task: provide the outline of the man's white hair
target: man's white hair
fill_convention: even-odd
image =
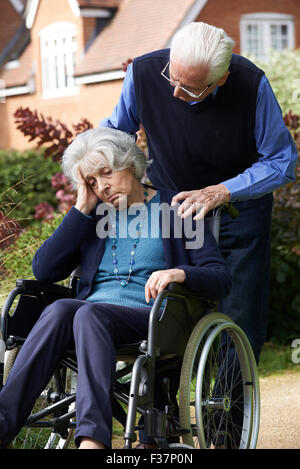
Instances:
[[[179,63],[185,66],[202,66],[208,69],[207,82],[210,83],[219,80],[228,70],[232,55],[232,49],[234,45],[234,41],[228,36],[224,30],[202,22],[192,22],[178,31],[174,36],[171,43],[170,57],[170,61]]]
[[[136,145],[134,137],[122,131],[114,129],[97,127],[98,128],[88,130],[77,135],[73,142],[67,147],[63,155],[62,161],[62,165],[65,176],[72,184],[75,189],[77,188],[78,178],[77,173],[78,167],[82,170],[91,175],[96,174],[98,170],[104,167],[108,167],[114,170],[122,170],[133,166],[135,169],[135,176],[139,181],[143,178],[147,164],[146,156],[140,148]]]

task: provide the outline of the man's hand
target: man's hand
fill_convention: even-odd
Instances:
[[[169,283],[175,282],[179,283],[183,283],[186,277],[184,270],[176,268],[170,269],[157,271],[153,272],[149,278],[145,286],[145,299],[148,304],[151,298],[155,299],[160,292],[166,288]]]
[[[173,197],[171,205],[175,205],[179,200],[185,200],[180,206],[178,210],[178,216],[181,216],[181,218],[185,218],[189,216],[196,211],[200,210],[194,218],[194,220],[198,220],[202,218],[210,211],[224,203],[229,203],[231,195],[228,189],[222,184],[217,184],[219,185],[209,186],[201,190],[197,190],[181,192],[177,194]]]
[[[89,185],[85,180],[79,168],[78,169],[77,175],[79,180],[77,184],[77,201],[75,207],[83,213],[88,215],[91,211],[97,204],[98,198]]]

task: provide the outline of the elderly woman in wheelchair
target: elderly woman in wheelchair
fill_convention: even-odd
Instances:
[[[205,314],[212,306],[212,301],[226,296],[230,290],[231,278],[207,222],[203,224],[204,235],[202,246],[187,248],[187,236],[174,210],[167,214],[161,209],[162,205],[169,207],[174,193],[141,183],[147,163],[144,154],[136,145],[133,137],[113,129],[98,128],[79,134],[63,155],[63,166],[65,174],[77,189],[77,203],[66,215],[60,225],[35,253],[32,266],[37,281],[18,281],[13,298],[18,294],[26,301],[39,300],[43,307],[30,331],[21,333],[13,323],[18,314],[7,313],[13,301],[8,297],[2,317],[2,334],[8,349],[22,344],[0,395],[0,438],[3,448],[14,439],[23,426],[30,428],[52,426],[52,431],[67,441],[69,433],[75,425],[75,445],[79,448],[110,448],[112,443],[112,416],[116,417],[125,427],[125,448],[131,448],[136,429],[141,430],[142,447],[168,447],[169,441],[182,441],[192,447],[199,443],[201,447],[223,445],[230,434],[227,421],[234,404],[232,389],[221,392],[226,379],[226,366],[233,359],[223,355],[225,333],[237,355],[238,373],[242,375],[238,408],[242,416],[240,420],[238,447],[254,447],[257,436],[257,409],[258,393],[254,361],[246,337],[228,318],[217,313]],[[57,410],[41,424],[42,412],[36,420],[31,412],[53,374],[56,380],[56,391],[48,387],[47,406]],[[76,397],[59,384],[66,383],[66,368],[77,372],[76,399],[76,423],[70,404]],[[116,360],[129,360],[134,348],[131,382],[117,381],[130,371],[116,371]],[[75,287],[67,288],[53,283],[67,278],[80,265],[80,278]],[[179,416],[176,397],[181,373]],[[127,416],[118,401],[128,404]],[[142,416],[138,426],[135,420],[137,410]],[[221,444],[216,442],[216,432],[223,437]],[[216,351],[220,336],[223,345]],[[165,235],[164,220],[170,231]],[[237,374],[231,366],[231,378]]]

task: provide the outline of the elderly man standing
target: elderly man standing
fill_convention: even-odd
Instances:
[[[152,52],[137,58],[128,67],[120,99],[111,116],[101,121],[100,125],[114,127],[134,134],[142,123],[146,133],[151,164],[148,170],[148,176],[154,186],[172,189],[179,192],[174,199],[174,203],[184,200],[178,211],[184,218],[194,212],[200,204],[204,207],[196,217],[201,217],[224,202],[233,202],[240,212],[239,219],[233,220],[225,211],[221,218],[220,248],[232,274],[233,286],[230,295],[221,302],[220,309],[242,327],[250,339],[257,361],[265,339],[270,265],[270,232],[272,205],[272,191],[284,184],[293,181],[297,152],[290,134],[284,124],[280,108],[264,72],[247,59],[232,53],[233,41],[223,30],[204,23],[191,23],[177,32],[172,41],[171,48]]]

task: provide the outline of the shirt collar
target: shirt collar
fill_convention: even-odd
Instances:
[[[211,93],[202,101],[200,102],[203,103],[210,99],[214,99],[218,91],[218,86],[216,86],[212,93]],[[192,101],[190,102],[187,103],[191,105],[199,104],[199,101]]]

